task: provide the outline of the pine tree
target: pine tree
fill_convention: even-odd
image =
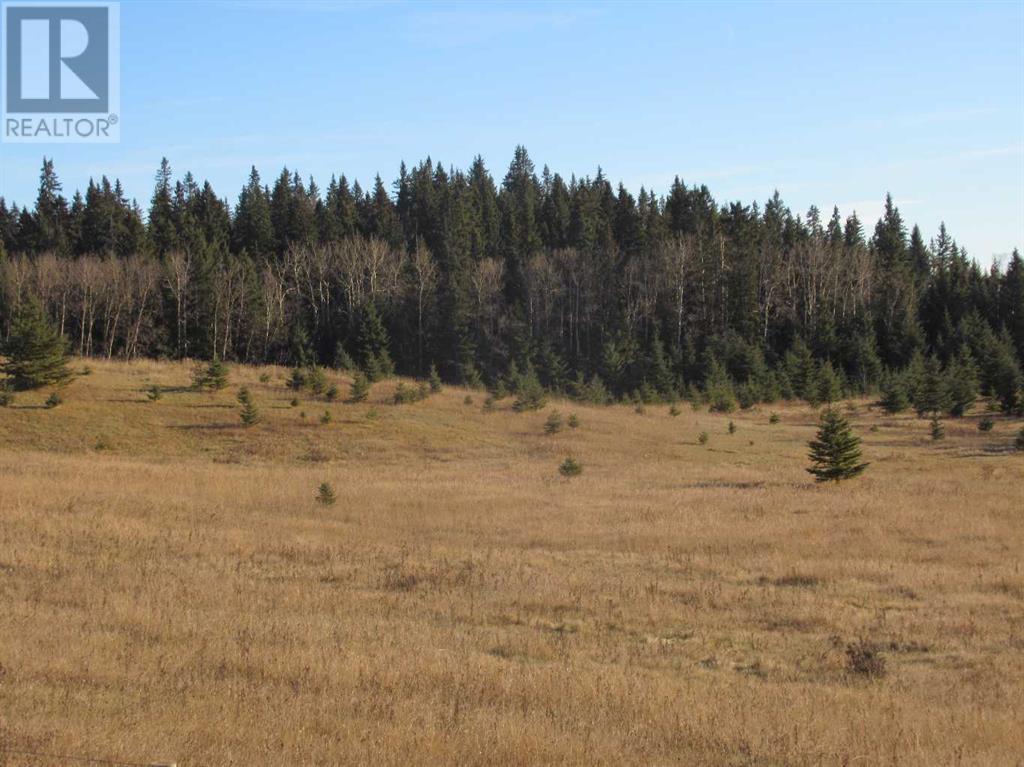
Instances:
[[[809,456],[813,465],[806,470],[812,474],[817,482],[833,481],[837,482],[855,477],[862,473],[869,464],[861,462],[860,439],[854,435],[849,423],[836,408],[828,408],[822,413],[817,438],[809,443],[810,452]]]
[[[199,366],[193,374],[193,384],[198,389],[210,389],[219,391],[227,387],[228,383],[228,371],[227,366],[216,356],[205,367]]]
[[[546,394],[534,371],[530,369],[522,378],[517,389],[517,395],[512,408],[517,412],[522,412],[539,410],[546,405]]]
[[[905,377],[898,373],[890,373],[882,384],[882,396],[880,402],[881,406],[887,413],[894,414],[905,411],[910,405],[910,398],[908,394]]]
[[[331,506],[335,504],[336,500],[336,494],[332,486],[327,482],[322,482],[318,489],[316,499],[319,504],[326,506]]]
[[[919,417],[929,414],[945,413],[950,409],[951,399],[947,386],[947,382],[937,358],[932,355],[925,363],[923,373],[920,377],[914,395],[914,406]]]
[[[432,363],[430,368],[428,377],[430,390],[433,393],[437,393],[441,392],[443,387],[442,382],[437,370],[436,366]]]
[[[955,417],[962,417],[973,405],[977,397],[978,382],[976,370],[969,351],[965,348],[956,356],[946,370],[945,379],[945,385],[949,400],[949,414]]]
[[[362,402],[367,399],[370,389],[370,381],[366,374],[361,371],[357,371],[354,376],[353,381],[350,387],[350,394],[349,401],[355,403]]]
[[[62,385],[70,379],[71,373],[67,366],[66,341],[50,323],[39,303],[32,298],[23,303],[13,321],[8,339],[1,347],[6,360],[0,365],[0,369],[8,378],[8,387],[17,390],[34,389],[49,385]]]
[[[240,414],[240,418],[244,426],[249,427],[257,424],[260,420],[260,416],[259,412],[251,398],[246,398],[242,404],[242,408]]]
[[[548,435],[553,435],[561,431],[562,427],[562,419],[561,414],[557,411],[552,411],[548,416],[544,426],[544,432]]]

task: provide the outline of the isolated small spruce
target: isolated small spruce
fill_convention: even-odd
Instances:
[[[318,395],[323,394],[327,387],[326,377],[322,369],[315,365],[311,365],[308,370],[305,377],[305,382],[314,395]]]
[[[292,398],[289,403],[291,407],[297,407],[300,403],[298,398]]]
[[[62,385],[72,376],[67,364],[65,339],[52,325],[38,302],[34,300],[24,301],[12,322],[9,335],[5,342],[0,341],[0,353],[7,358],[0,367],[0,371],[8,377],[8,385],[15,390],[34,389],[49,385]]]
[[[0,387],[0,407],[7,407],[12,404],[14,399],[14,395],[9,391]]]
[[[482,408],[483,412],[492,412],[495,408],[495,400],[494,396],[487,396],[484,401]]]
[[[421,381],[417,386],[417,399],[423,400],[428,398],[432,390],[430,386],[427,382]]]
[[[728,424],[728,432],[730,435],[735,433],[737,429],[737,428],[734,422],[730,420]]]
[[[573,477],[581,475],[584,467],[573,458],[570,456],[563,461],[559,467],[559,473],[566,477]]]
[[[517,412],[535,411],[542,409],[546,403],[546,394],[536,374],[531,370],[521,378],[513,408]]]
[[[52,392],[44,403],[46,408],[51,409],[56,407],[63,403],[63,399],[57,391]]]
[[[1024,451],[1024,427],[1018,433],[1015,440],[1014,446],[1016,450],[1020,451]]]
[[[677,405],[673,404],[668,411],[670,416],[674,417],[678,417],[681,412]]]
[[[288,387],[295,391],[301,390],[306,384],[306,377],[304,372],[301,368],[295,367],[290,373],[287,383]]]
[[[337,385],[332,383],[330,384],[325,393],[325,397],[327,401],[332,402],[336,401],[339,395],[339,391]]]
[[[570,414],[568,418],[567,423],[570,428],[575,429],[580,426],[580,420],[576,414]]]
[[[709,434],[705,431],[701,431],[698,436],[698,442],[702,445],[708,444],[709,439]]]
[[[552,436],[562,430],[562,419],[561,414],[557,411],[552,411],[548,416],[544,426],[545,433]]]
[[[214,357],[206,366],[201,366],[197,367],[193,374],[193,383],[195,388],[200,389],[222,390],[228,385],[228,371],[226,366],[218,357]]]
[[[336,495],[332,486],[327,482],[322,482],[318,489],[316,499],[319,504],[326,506],[331,506],[335,504],[336,500]]]
[[[266,384],[270,382],[271,376],[267,373],[261,373],[258,380],[262,383]]]
[[[769,424],[777,424],[780,422],[780,418],[778,414],[773,412],[769,417]]]
[[[472,396],[467,394],[464,398],[463,403],[466,405],[472,405],[474,400]]]
[[[148,388],[147,392],[147,396],[150,401],[154,402],[160,400],[163,396],[161,387],[157,384],[153,384]]]
[[[245,386],[241,386],[236,395],[237,400],[242,406],[251,402],[251,395],[249,389]]]
[[[932,418],[930,426],[930,432],[932,440],[937,441],[944,439],[945,435],[945,429],[940,419],[939,419],[937,415]]]
[[[849,423],[837,409],[827,408],[821,416],[817,438],[809,443],[811,461],[813,465],[806,470],[812,474],[817,482],[833,481],[837,482],[855,477],[862,473],[869,464],[861,462],[860,439],[854,435]]]
[[[892,373],[882,385],[882,395],[880,401],[882,407],[888,414],[896,414],[906,410],[910,405],[910,398],[907,389],[907,384],[902,375]]]
[[[351,402],[356,403],[366,401],[370,390],[370,381],[366,374],[361,371],[357,371],[354,376],[352,384],[350,386],[350,393],[349,398]]]
[[[988,432],[992,430],[994,426],[994,420],[989,416],[985,414],[979,421],[977,426],[978,430],[984,432]]]
[[[325,410],[323,414],[320,418],[320,423],[324,425],[328,424],[332,421],[332,417],[329,411]]]
[[[443,385],[435,364],[431,364],[428,377],[430,391],[433,393],[438,393],[442,391]]]
[[[247,398],[242,404],[242,408],[240,414],[240,418],[244,426],[249,427],[257,424],[260,420],[260,416],[259,412],[251,398]]]

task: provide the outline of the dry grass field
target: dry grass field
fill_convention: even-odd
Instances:
[[[185,765],[623,764],[672,765],[1021,765],[1024,755],[1024,455],[1007,450],[1022,422],[999,418],[989,434],[976,430],[977,415],[946,423],[947,439],[933,443],[926,419],[886,416],[864,402],[844,403],[872,464],[863,478],[835,486],[816,486],[804,469],[816,413],[805,406],[765,407],[726,416],[660,406],[595,408],[554,401],[541,413],[515,414],[508,399],[483,413],[484,394],[449,388],[419,404],[392,405],[393,382],[376,384],[366,404],[326,403],[307,395],[293,408],[283,368],[233,368],[230,388],[215,394],[189,392],[190,368],[182,363],[90,363],[93,373],[75,380],[57,409],[39,408],[48,392],[25,394],[0,412],[0,745],[2,766],[78,764],[19,752],[88,756],[137,763],[166,760]],[[876,645],[886,672],[875,677],[852,669],[846,647],[861,640]],[[235,396],[238,383],[248,384],[264,421],[243,429]],[[543,423],[551,409],[579,415],[580,427],[545,436]],[[569,453],[585,466],[582,476],[566,479],[556,469]],[[337,492],[335,506],[317,504],[317,487],[326,480]],[[160,402],[146,401],[150,383],[169,387]]]

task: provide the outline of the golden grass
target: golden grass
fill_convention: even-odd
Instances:
[[[367,404],[290,403],[282,368],[233,368],[231,388],[213,395],[188,392],[189,367],[181,363],[91,363],[93,373],[74,382],[58,409],[37,409],[47,392],[20,396],[0,417],[0,744],[20,750],[192,765],[476,764],[1013,765],[1024,755],[1024,456],[1006,451],[1021,423],[1000,419],[988,435],[976,430],[976,417],[947,422],[947,439],[933,444],[927,421],[882,415],[859,401],[851,414],[872,465],[863,478],[835,487],[816,487],[803,469],[816,414],[807,407],[781,406],[722,416],[689,410],[672,419],[665,408],[592,408],[556,401],[547,408],[580,415],[580,428],[544,435],[546,412],[514,415],[507,400],[482,413],[483,394],[450,388],[420,404],[391,406],[392,383],[377,384]],[[846,668],[845,645],[862,637],[881,647],[888,674],[863,679]],[[248,384],[264,421],[248,430],[240,425],[234,385]],[[584,464],[583,476],[565,480],[556,469],[569,453]],[[0,766],[63,764],[0,752]],[[327,480],[338,494],[333,507],[316,504],[317,487]],[[150,382],[173,388],[154,404],[144,394]]]

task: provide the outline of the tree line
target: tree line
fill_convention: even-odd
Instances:
[[[921,371],[952,381],[971,376],[1009,411],[1024,406],[1024,263],[1016,250],[1006,265],[982,269],[943,227],[927,242],[917,225],[909,229],[889,196],[881,219],[869,231],[856,215],[791,212],[777,193],[764,204],[717,203],[706,186],[689,186],[677,178],[665,196],[613,186],[603,173],[568,180],[544,167],[539,175],[525,148],[519,147],[499,184],[478,156],[467,170],[448,168],[428,158],[410,169],[403,163],[390,190],[378,175],[370,189],[333,176],[326,189],[286,168],[268,185],[254,167],[234,206],[190,173],[176,180],[166,159],[160,164],[148,210],[127,198],[119,182],[101,178],[67,200],[51,160],[44,159],[34,208],[0,202],[0,331],[6,339],[22,302],[36,300],[75,352],[85,356],[195,358],[343,367],[424,377],[433,365],[447,381],[495,386],[535,377],[545,388],[595,400],[626,397],[669,400],[698,393],[723,406],[796,397],[820,401],[881,389],[892,399],[921,386]]]

